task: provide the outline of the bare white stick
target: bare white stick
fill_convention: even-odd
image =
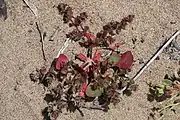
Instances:
[[[180,30],[179,30],[175,32],[167,41],[153,56],[152,57],[138,72],[132,79],[135,81],[144,71],[146,68],[147,70],[147,68],[160,54],[160,52],[161,54],[163,50],[173,41],[176,37],[177,36],[180,34]]]
[[[124,87],[120,90],[114,90],[117,92],[122,95],[125,90],[126,90],[127,86]]]
[[[60,54],[64,53],[65,49],[69,46],[69,44],[71,41],[71,39],[67,38],[64,44],[59,51],[56,57],[57,58],[58,58]]]
[[[31,2],[28,0],[23,0],[24,2],[30,9],[36,17],[38,16],[38,12],[37,8],[32,2],[31,0]]]

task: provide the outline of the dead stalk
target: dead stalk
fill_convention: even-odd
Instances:
[[[37,8],[33,3],[28,0],[23,0],[25,4],[26,4],[36,17],[38,16],[38,12]]]
[[[180,30],[176,31],[162,46],[151,58],[137,73],[132,79],[135,81],[135,79],[136,81],[138,77],[143,73],[145,69],[147,69],[148,66],[157,58],[168,45],[180,34]]]
[[[71,41],[71,39],[67,38],[64,44],[58,52],[58,53],[56,57],[57,58],[58,58],[60,54],[64,53],[65,50],[69,45]]]
[[[38,31],[40,36],[41,48],[43,55],[43,59],[46,61],[47,60],[45,54],[44,47],[44,43],[45,33],[44,31],[43,35],[38,24],[38,22],[36,22],[36,27]]]

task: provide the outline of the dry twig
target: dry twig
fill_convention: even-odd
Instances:
[[[64,44],[59,51],[56,57],[57,59],[61,53],[62,54],[69,45],[71,41],[71,39],[67,38]]]
[[[43,42],[46,35],[45,31],[42,35],[42,33],[38,24],[38,22],[36,22],[36,26],[39,33],[41,40],[40,38],[42,52],[43,54],[43,59],[46,61],[47,60],[45,56],[44,45],[44,43]]]
[[[26,4],[36,17],[38,16],[38,12],[37,8],[33,3],[28,0],[23,0],[25,4]]]
[[[160,48],[151,58],[137,73],[132,79],[135,81],[144,71],[153,61],[157,58],[168,45],[180,34],[180,30],[176,31],[162,46],[161,48],[160,46]]]

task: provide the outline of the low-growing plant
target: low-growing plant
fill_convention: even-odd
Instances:
[[[125,28],[127,24],[133,22],[134,15],[130,15],[122,19],[121,22],[113,21],[103,26],[103,29],[95,35],[90,31],[90,27],[83,24],[87,20],[88,16],[86,12],[81,12],[78,16],[74,17],[72,8],[66,4],[61,3],[57,7],[59,14],[63,16],[63,21],[71,27],[74,27],[73,31],[66,34],[66,37],[72,41],[78,42],[80,46],[87,50],[83,53],[74,53],[75,59],[69,59],[65,54],[61,53],[58,57],[54,59],[49,69],[43,67],[30,74],[31,81],[38,81],[46,87],[48,91],[44,99],[47,101],[48,105],[43,111],[44,119],[51,119],[55,120],[65,107],[68,111],[73,112],[77,110],[81,113],[82,117],[84,115],[81,108],[96,109],[107,111],[110,103],[116,104],[120,101],[119,94],[128,93],[135,89],[137,85],[135,85],[133,80],[132,80],[126,75],[131,69],[133,62],[133,56],[131,51],[127,51],[121,52],[117,49],[125,43],[121,42],[117,42],[114,38],[114,35],[119,34],[120,31]],[[108,52],[106,55],[104,51]],[[79,60],[79,62],[75,61]]]
[[[180,81],[176,78],[178,77],[169,77],[167,74],[164,79],[159,83],[158,84],[154,84],[150,83],[149,86],[150,87],[149,89],[148,100],[152,102],[153,101],[155,100],[160,103],[151,109],[153,111],[150,114],[149,118],[152,118],[154,120],[160,120],[164,118],[169,112],[170,111],[176,112],[176,107],[180,105]]]

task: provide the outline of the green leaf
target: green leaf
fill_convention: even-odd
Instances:
[[[165,85],[164,85],[161,83],[157,85],[159,88],[164,89]]]
[[[90,85],[88,85],[86,91],[86,95],[89,97],[95,97],[102,96],[100,95],[104,92],[104,88],[97,88],[96,90],[92,90]]]
[[[173,83],[171,80],[165,79],[163,80],[162,80],[161,84],[165,85],[166,86],[172,86],[172,82]]]
[[[164,80],[163,79],[159,85],[158,83],[158,87],[163,89],[166,88],[167,90],[171,88],[169,87],[171,87],[173,82],[171,80],[165,79]]]
[[[165,90],[170,90],[171,87],[169,86],[164,87],[167,89]]]
[[[80,83],[84,83],[86,81],[81,79],[80,82]]]
[[[102,92],[100,93],[104,93],[104,88],[99,88],[99,90]]]
[[[164,94],[164,90],[160,88],[157,88],[158,95],[160,95]]]
[[[119,61],[120,57],[119,55],[113,55],[115,56],[111,56],[108,58],[108,62],[113,63],[117,63]]]

